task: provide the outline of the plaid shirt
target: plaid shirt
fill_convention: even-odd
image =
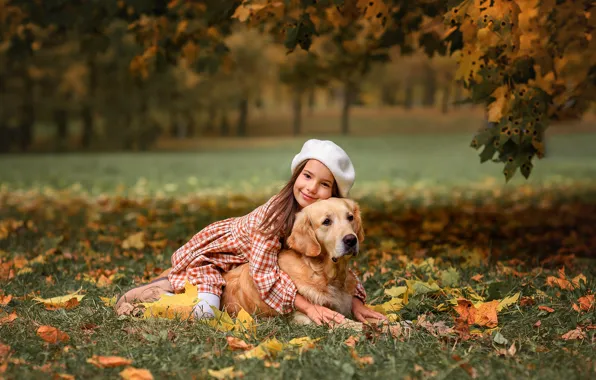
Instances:
[[[266,238],[257,229],[264,219],[266,209],[274,198],[273,196],[268,202],[242,217],[230,218],[210,224],[195,235],[172,255],[172,269],[168,277],[175,292],[178,293],[184,290],[185,280],[198,287],[198,292],[208,292],[220,296],[225,282],[221,273],[226,272],[241,264],[249,263],[249,270],[261,297],[265,303],[281,314],[285,314],[293,311],[297,288],[288,275],[279,268],[277,258],[282,246],[279,237]],[[366,293],[359,279],[354,296],[365,302]]]

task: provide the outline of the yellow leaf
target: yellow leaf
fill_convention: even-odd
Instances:
[[[232,379],[238,377],[243,377],[244,373],[241,371],[235,371],[233,366],[229,367],[227,367],[220,370],[216,370],[208,369],[208,371],[209,375],[217,379]]]
[[[516,303],[518,300],[520,296],[520,292],[517,293],[509,297],[502,299],[499,303],[497,307],[497,311],[500,311]]]
[[[307,350],[311,349],[315,347],[315,343],[321,339],[322,338],[313,339],[307,336],[305,337],[295,338],[287,342],[291,345],[296,346],[299,348],[299,352],[301,353]]]
[[[508,85],[503,85],[494,90],[491,96],[496,99],[488,105],[488,121],[498,123],[506,112],[508,111],[509,101],[508,102],[509,94],[508,95],[509,89]]]
[[[186,318],[192,315],[192,310],[198,301],[197,297],[198,293],[196,286],[192,285],[187,281],[185,285],[185,292],[178,294],[171,295],[167,294],[163,294],[157,301],[149,303],[140,303],[146,308],[143,317],[145,319],[153,317],[157,317],[170,319],[181,318]]]
[[[226,337],[228,343],[228,347],[233,351],[236,350],[240,350],[245,351],[253,348],[253,345],[251,345],[247,343],[243,340],[235,337],[227,336],[229,337]]]
[[[248,333],[252,335],[256,335],[256,326],[254,320],[250,314],[243,309],[242,308],[236,317],[235,330],[242,333]]]
[[[114,306],[116,304],[117,298],[118,297],[114,296],[110,298],[106,297],[99,297],[104,304],[105,306],[110,307]]]
[[[33,300],[43,304],[47,307],[56,308],[63,308],[68,306],[68,302],[72,299],[76,299],[78,303],[86,296],[77,294],[83,289],[81,288],[75,292],[68,294],[64,296],[55,297],[44,299],[36,297]]]
[[[402,309],[404,305],[403,299],[399,298],[393,298],[388,301],[382,304],[376,305],[366,305],[370,308],[385,315],[389,313],[396,312]],[[408,294],[405,291],[404,294]]]
[[[554,91],[553,86],[556,82],[554,73],[552,70],[545,75],[542,74],[542,69],[540,65],[534,65],[534,69],[536,74],[534,79],[529,80],[528,83],[529,85],[539,87],[548,94],[552,95]]]
[[[393,287],[389,289],[385,289],[384,293],[389,296],[394,297],[398,297],[404,294],[407,290],[407,286],[399,286],[397,287]]]
[[[463,49],[462,54],[455,77],[456,81],[457,80],[463,79],[466,84],[469,82],[469,79],[474,77],[480,68],[480,60],[484,53],[478,49],[469,48],[469,50]]]
[[[144,242],[144,232],[142,231],[131,235],[124,240],[121,245],[123,249],[129,249],[134,248],[139,250],[143,249],[145,245]]]
[[[243,354],[236,356],[237,359],[244,359],[255,358],[263,360],[266,358],[274,357],[284,349],[284,345],[276,339],[272,338],[273,339],[268,339],[260,344],[256,347],[249,351]]]
[[[206,324],[219,331],[232,331],[236,329],[236,325],[231,317],[227,312],[223,311],[223,312],[214,307],[212,307],[213,312],[215,317],[205,320],[201,320]]]
[[[121,377],[125,380],[153,380],[153,377],[150,371],[146,369],[140,369],[132,367],[128,367],[119,373]]]

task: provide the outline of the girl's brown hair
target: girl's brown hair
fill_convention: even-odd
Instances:
[[[275,236],[279,236],[285,240],[291,233],[294,223],[296,213],[299,211],[300,207],[294,196],[293,189],[294,184],[309,160],[305,160],[298,166],[287,183],[276,196],[265,212],[265,217],[258,229],[269,238]],[[334,180],[332,191],[332,197],[341,197],[336,181]]]

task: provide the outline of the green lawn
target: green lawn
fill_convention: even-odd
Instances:
[[[88,361],[93,355],[125,357],[133,362],[129,366],[150,371],[154,378],[214,378],[210,371],[231,368],[246,379],[427,379],[489,378],[580,379],[596,378],[596,314],[593,295],[596,291],[596,180],[596,135],[557,135],[549,141],[549,157],[537,163],[532,178],[527,182],[519,175],[506,186],[497,164],[479,164],[475,151],[467,147],[470,135],[445,135],[432,139],[426,136],[391,136],[380,138],[334,138],[351,154],[359,174],[354,193],[362,206],[366,239],[354,265],[368,293],[368,303],[383,310],[412,329],[395,335],[369,326],[363,333],[345,329],[330,331],[324,327],[290,325],[283,317],[259,321],[255,334],[237,334],[182,319],[144,319],[118,315],[100,297],[112,297],[168,268],[171,253],[209,222],[249,212],[273,192],[289,175],[289,163],[305,139],[268,140],[234,152],[218,148],[194,153],[102,154],[7,156],[0,157],[1,186],[0,197],[0,379],[44,379],[69,375],[79,379],[118,378],[125,367],[99,368]],[[239,359],[240,352],[231,350],[227,338],[235,336],[254,346],[273,338],[286,345],[292,338],[308,337],[319,340],[305,352],[286,346],[281,353],[269,352],[266,359]],[[70,309],[48,310],[32,298],[63,296],[80,288],[85,297]],[[41,326],[55,327],[69,336],[64,342],[46,343],[37,333]],[[123,241],[140,231],[145,235],[142,246],[127,249]],[[181,194],[219,194],[225,202],[214,202],[211,196],[188,197]],[[75,188],[73,192],[39,191],[45,188]],[[344,342],[352,336],[358,339],[353,350]],[[392,293],[405,286],[407,295]],[[85,191],[102,197],[79,196]]]
[[[215,148],[192,152],[77,154],[56,155],[46,154],[24,156],[12,155],[0,157],[0,184],[11,189],[27,189],[44,187],[65,188],[73,186],[95,194],[107,191],[112,192],[151,194],[158,192],[170,194],[211,192],[224,189],[235,193],[275,191],[267,186],[277,186],[288,178],[290,162],[307,138],[273,140],[259,145],[248,140],[245,148],[228,149]],[[480,165],[477,151],[469,148],[470,134],[439,134],[434,136],[426,135],[392,135],[380,137],[330,137],[346,149],[352,158],[357,171],[357,182],[354,188],[354,196],[374,190],[379,186],[403,187],[420,186],[462,186],[485,181],[489,178],[496,179],[496,186],[509,187],[522,184],[542,185],[554,181],[571,180],[588,180],[596,178],[596,134],[554,135],[548,141],[548,158],[536,161],[531,177],[526,181],[519,172],[509,185],[503,184],[502,165],[489,162]]]

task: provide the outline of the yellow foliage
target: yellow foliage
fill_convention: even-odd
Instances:
[[[86,295],[80,295],[82,288],[81,288],[75,292],[68,294],[64,296],[55,297],[44,299],[36,297],[32,300],[42,303],[47,307],[55,308],[59,308],[67,306],[67,303],[73,299],[76,299],[79,303]]]
[[[488,120],[491,122],[499,122],[504,115],[508,112],[509,100],[509,85],[503,85],[494,90],[491,96],[496,99],[488,105]]]

